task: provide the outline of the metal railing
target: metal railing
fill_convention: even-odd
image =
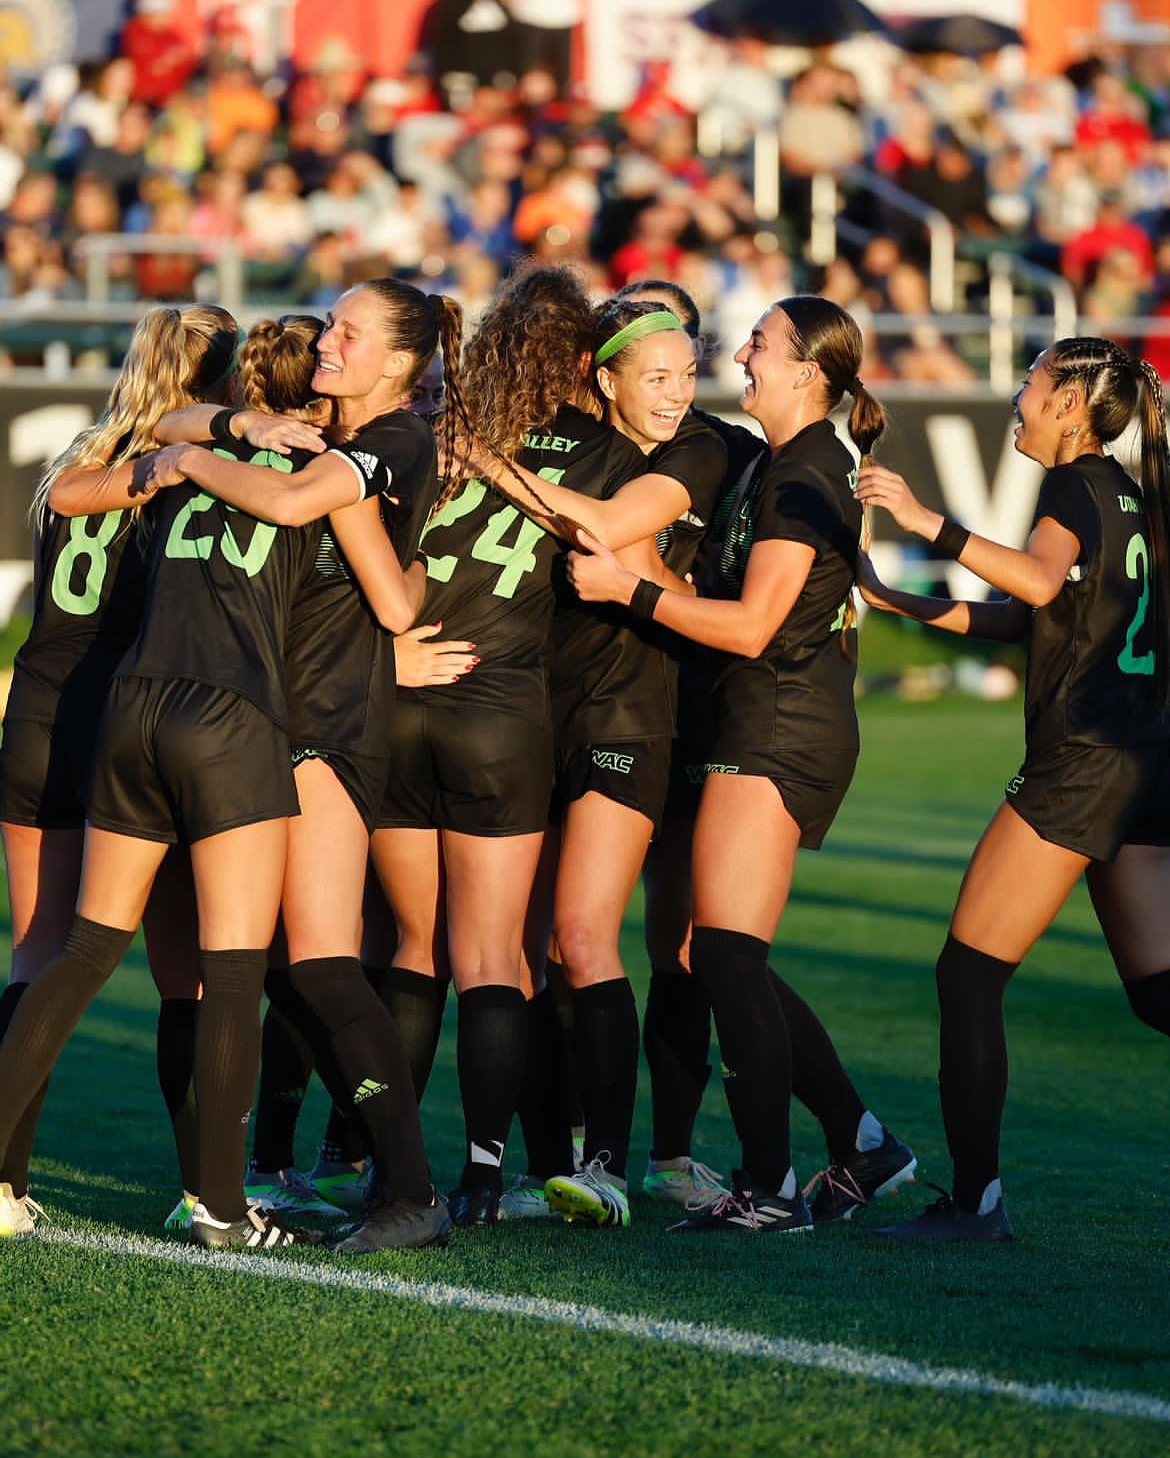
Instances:
[[[1061,276],[1006,252],[995,252],[988,259],[989,285],[988,293],[989,329],[989,377],[993,388],[1009,393],[1016,374],[1015,347],[1018,291],[1017,282],[1046,296],[1050,304],[1051,341],[1074,336],[1078,331],[1078,309],[1075,293],[1068,281]],[[1031,332],[1035,332],[1038,319],[1030,315]]]
[[[111,294],[111,261],[117,257],[165,254],[195,256],[202,260],[213,259],[216,272],[216,300],[225,308],[234,311],[243,305],[245,294],[244,259],[239,243],[234,239],[223,237],[200,239],[155,234],[97,233],[80,239],[77,246],[84,263],[84,277],[87,302],[97,305],[108,305]]]

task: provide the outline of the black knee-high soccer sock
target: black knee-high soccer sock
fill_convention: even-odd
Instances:
[[[199,1166],[197,1113],[194,1089],[194,1060],[199,1000],[186,998],[164,998],[160,1003],[156,1034],[156,1068],[160,1090],[171,1121],[183,1188],[190,1193],[198,1193]]]
[[[530,1177],[545,1180],[555,1175],[569,1173],[573,1168],[571,1089],[566,1066],[568,1053],[566,1037],[551,989],[547,987],[527,1003],[528,1045],[524,1074],[517,1101],[517,1114],[527,1150],[527,1172]]]
[[[199,951],[203,997],[196,1028],[195,1079],[199,1134],[199,1178],[197,1189],[201,1201],[213,1216],[224,1221],[241,1219],[246,1208],[243,1186],[248,1123],[254,1097],[260,1057],[260,1001],[268,958],[267,948]]]
[[[335,1101],[356,1111],[368,1133],[382,1195],[387,1201],[399,1198],[424,1204],[430,1201],[432,1194],[416,1100],[405,1049],[394,1021],[363,974],[357,958],[332,957],[300,961],[288,969],[293,988],[315,1014],[340,1081],[336,1079],[328,1061],[318,1056],[318,1066]]]
[[[997,959],[948,936],[935,968],[940,1015],[940,1051],[939,1090],[944,1127],[954,1167],[953,1196],[962,1209],[977,1211],[985,1188],[999,1173],[999,1139],[1008,1078],[1008,1065],[1003,1013],[1003,993],[1018,964]]]
[[[778,994],[767,965],[769,944],[758,938],[732,930],[695,926],[691,946],[691,968],[706,988],[714,1013],[727,1100],[742,1147],[743,1168],[763,1190],[780,1192],[791,1166],[790,1138],[791,1042]]]
[[[482,1187],[500,1190],[503,1156],[524,1071],[528,1030],[527,1006],[521,989],[502,985],[478,985],[461,992],[458,999],[457,1061],[466,1132],[466,1160],[460,1184],[465,1188]]]
[[[1170,970],[1165,970],[1150,976],[1124,984],[1126,994],[1133,1012],[1139,1019],[1158,1032],[1170,1036]]]
[[[652,971],[643,1024],[643,1044],[650,1072],[652,1112],[652,1159],[667,1160],[690,1156],[695,1122],[711,1070],[709,1060],[711,1016],[710,1002],[699,979],[684,972],[655,967]]]
[[[567,1082],[572,1129],[584,1127],[585,1119],[576,1064],[576,1043],[574,1031],[574,1005],[572,993],[566,978],[563,964],[549,957],[545,964],[546,985],[551,993],[561,1022],[566,1052],[565,1075]]]
[[[60,955],[42,970],[17,1001],[4,1039],[0,1046],[0,1158],[5,1155],[24,1114],[38,1097],[57,1058],[84,1012],[115,969],[134,936],[133,930],[112,928],[75,915]]]
[[[393,966],[387,969],[364,969],[378,995],[391,1014],[402,1038],[408,1057],[417,1098],[421,1102],[432,1070],[441,1030],[448,986],[447,982],[403,967]]]
[[[858,1127],[865,1112],[865,1106],[841,1063],[831,1038],[814,1011],[773,969],[769,969],[778,993],[781,1007],[788,1027],[792,1057],[792,1093],[814,1116],[823,1127],[830,1160],[841,1164],[856,1154]]]
[[[28,1191],[28,1168],[37,1125],[47,1092],[49,1079],[45,1079],[29,1104],[9,1139],[7,1151],[0,1163],[0,1183],[9,1183],[16,1199],[24,1198]],[[0,996],[0,1043],[3,1038],[19,1001],[29,984],[25,983],[10,983]]]
[[[369,1155],[369,1138],[361,1121],[357,1116],[334,1103],[332,1105],[320,1148],[322,1159],[333,1163],[357,1165]]]
[[[572,990],[576,1066],[585,1120],[585,1163],[608,1152],[608,1173],[625,1179],[636,1095],[639,1036],[636,1003],[629,983],[624,977]]]
[[[311,1046],[271,998],[262,1025],[260,1073],[256,1104],[251,1163],[257,1171],[271,1172],[295,1167],[295,1137],[298,1120],[315,1063]],[[275,977],[288,975],[284,968],[270,969],[265,979],[266,989]]]

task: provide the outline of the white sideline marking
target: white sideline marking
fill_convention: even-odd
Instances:
[[[952,1394],[996,1397],[1030,1406],[1170,1423],[1170,1402],[1135,1392],[1007,1381],[968,1369],[926,1366],[898,1358],[855,1350],[842,1345],[810,1342],[709,1325],[647,1317],[538,1297],[504,1294],[404,1278],[347,1264],[320,1266],[277,1257],[208,1251],[145,1237],[46,1230],[42,1226],[33,1239],[102,1254],[150,1259],[197,1268],[383,1295],[428,1306],[543,1321],[587,1332],[602,1332],[727,1355],[762,1359],[800,1368]]]

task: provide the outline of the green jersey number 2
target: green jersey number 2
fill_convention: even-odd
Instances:
[[[216,545],[214,534],[199,535],[194,517],[214,507],[217,499],[205,492],[199,492],[187,501],[175,517],[165,546],[165,557],[174,560],[209,560]],[[270,553],[279,528],[271,523],[256,520],[246,550],[241,550],[229,521],[225,522],[218,544],[223,558],[232,566],[243,571],[250,577],[255,576],[263,567]],[[246,464],[264,466],[284,474],[290,473],[293,468],[290,458],[268,450],[258,450]],[[215,450],[215,454],[234,462],[236,457],[222,450]],[[224,503],[227,512],[235,514],[237,509]],[[196,527],[194,534],[188,535],[188,526]]]
[[[1142,584],[1137,606],[1127,632],[1125,644],[1117,659],[1119,669],[1125,674],[1152,675],[1155,671],[1155,654],[1153,650],[1137,655],[1134,650],[1134,643],[1146,620],[1150,596],[1150,586],[1149,555],[1146,541],[1139,532],[1131,536],[1127,545],[1125,563],[1127,576],[1132,580],[1140,580]]]
[[[492,595],[508,599],[513,597],[523,577],[537,567],[535,546],[545,534],[542,528],[521,513],[515,506],[504,504],[489,516],[471,548],[471,557],[478,561],[500,566],[501,570],[492,588]],[[488,487],[480,480],[470,480],[458,497],[447,503],[429,522],[423,534],[423,541],[432,530],[449,526],[475,511],[484,501]],[[427,557],[427,576],[441,582],[450,582],[460,559],[454,554]],[[563,477],[564,469],[546,467],[538,474],[555,484]],[[505,542],[505,537],[518,522],[516,534],[510,543]]]
[[[64,612],[74,616],[89,616],[98,610],[108,567],[108,546],[118,532],[124,512],[120,508],[100,515],[73,517],[70,521],[68,539],[54,567],[51,582],[52,601]],[[84,578],[78,587],[75,577],[79,564],[84,564]]]

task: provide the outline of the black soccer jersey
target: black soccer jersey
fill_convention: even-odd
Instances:
[[[426,524],[421,545],[427,563],[427,588],[420,620],[443,623],[442,638],[474,641],[481,664],[457,685],[419,690],[419,697],[429,700],[493,700],[513,690],[495,674],[497,670],[539,668],[546,650],[554,606],[551,584],[567,546],[477,480],[472,480]],[[552,422],[528,432],[518,463],[551,482],[598,500],[644,469],[645,458],[628,439],[572,405],[562,405]]]
[[[294,746],[377,756],[385,752],[395,687],[393,636],[378,624],[325,520],[307,526],[307,573],[298,590],[290,618],[286,648],[291,742]],[[437,483],[434,437],[428,424],[409,412],[399,411],[377,418],[336,450],[352,463],[366,486],[366,495],[380,494],[383,521],[404,570],[414,561],[424,520],[434,500]]]
[[[722,753],[817,745],[836,749],[857,748],[858,734],[853,692],[856,666],[855,635],[851,629],[842,643],[846,604],[854,581],[862,512],[851,491],[857,475],[852,458],[827,419],[808,425],[765,462],[749,488],[738,498],[729,494],[720,505],[729,518],[716,525],[721,541],[713,596],[739,597],[752,544],[767,540],[790,540],[810,545],[816,552],[804,587],[780,629],[757,659],[730,658],[719,677],[717,688],[718,741]]]
[[[375,418],[344,443],[330,447],[332,451],[350,463],[365,499],[376,494],[382,498],[384,519],[402,564],[407,565],[414,559],[425,520],[435,500],[437,488],[436,446],[431,426],[419,416],[407,410],[397,410]]]
[[[282,729],[289,724],[283,650],[290,610],[306,568],[306,552],[311,539],[303,530],[278,527],[237,510],[192,484],[183,483],[161,492],[154,507],[144,616],[139,634],[117,669],[118,676],[194,680],[231,690],[249,700]],[[242,441],[231,448],[216,446],[217,454],[288,473],[306,459],[258,450]]]
[[[56,718],[60,696],[67,692],[71,700],[92,695],[99,704],[117,664],[140,628],[147,573],[133,514],[125,509],[70,518],[48,513],[37,533],[33,624],[28,638],[17,654],[7,712],[10,717],[51,722]]]
[[[1150,617],[1152,587],[1149,538],[1141,492],[1114,458],[1084,455],[1045,474],[1034,518],[1051,517],[1078,538],[1082,552],[1054,601],[1034,611],[1030,635],[1026,689],[1026,732],[1029,752],[1066,742],[1112,745],[1152,742],[1166,737],[1154,697],[1155,646]]]
[[[560,590],[553,626],[550,671],[554,718],[561,745],[632,741],[673,736],[676,718],[677,662],[674,635],[656,625],[633,620],[626,609],[612,604],[582,603],[566,584]],[[688,416],[676,437],[647,455],[636,453],[625,481],[644,474],[664,474],[678,479],[688,492],[689,506],[658,543],[667,565],[680,575],[688,571],[708,525],[726,469],[726,448],[710,428]],[[612,496],[623,480],[605,495]]]

